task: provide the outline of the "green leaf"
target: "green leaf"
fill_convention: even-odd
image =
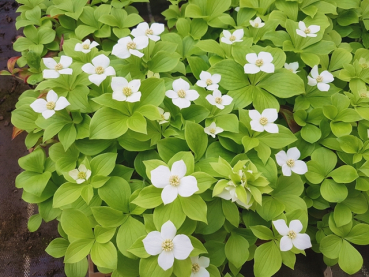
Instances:
[[[165,138],[160,140],[157,144],[158,152],[161,158],[166,162],[167,162],[177,153],[183,151],[188,151],[189,149],[186,143],[186,141],[178,138],[168,137],[170,138]]]
[[[190,149],[194,152],[196,161],[200,159],[204,154],[206,150],[208,142],[208,137],[204,131],[204,128],[200,125],[199,124],[188,121],[187,120],[185,127],[185,138],[188,145]]]
[[[97,175],[108,176],[113,170],[115,166],[116,162],[117,154],[115,153],[104,153],[93,158],[90,162],[91,170],[93,175]]]
[[[352,166],[346,165],[344,165],[332,171],[328,176],[332,177],[334,181],[335,181],[338,183],[348,183],[352,182],[359,177],[356,170]]]
[[[95,240],[93,239],[79,239],[74,241],[68,246],[68,247],[65,254],[64,263],[76,263],[80,261],[88,255],[93,245]]]
[[[256,237],[262,240],[270,240],[274,238],[273,234],[271,229],[270,229],[265,226],[261,225],[256,225],[258,226],[250,226],[251,230]]]
[[[45,250],[49,255],[55,258],[60,258],[64,256],[69,245],[69,241],[63,238],[57,238],[50,242],[50,243],[46,249]]]
[[[276,96],[282,98],[289,98],[296,95],[303,94],[305,91],[304,83],[300,77],[296,74],[291,74],[287,72],[285,73],[276,73],[267,75],[267,77],[263,78],[261,82],[257,85]]]
[[[257,205],[257,209],[256,209],[258,213],[264,220],[269,221],[273,219],[284,211],[285,207],[284,206],[280,201],[269,196],[263,196],[262,201],[262,206]]]
[[[86,257],[85,259],[83,259],[77,263],[69,263],[65,264],[65,273],[67,277],[85,277],[87,273],[88,267],[88,262]]]
[[[163,224],[167,222],[169,220],[176,226],[177,230],[180,228],[185,220],[186,216],[182,210],[181,202],[180,201],[179,197],[177,197],[172,203],[165,205],[161,205],[154,210],[153,215],[154,224],[155,224],[157,230],[160,230]]]
[[[179,260],[175,259],[174,262],[173,269],[173,273],[177,275],[175,276],[190,276],[192,273],[192,263],[190,258],[188,256],[188,258],[183,260]]]
[[[279,125],[278,124],[279,132],[275,134],[264,132],[257,136],[257,138],[260,141],[264,143],[271,148],[275,149],[279,149],[284,147],[292,143],[297,140],[296,136],[288,129],[283,126]]]
[[[180,57],[176,52],[174,52],[170,53],[162,51],[158,51],[148,64],[149,69],[153,72],[158,73],[164,72],[168,72],[174,69],[177,65],[179,61]]]
[[[135,204],[140,207],[147,209],[151,209],[156,207],[163,203],[162,199],[161,198],[161,192],[162,190],[157,188],[153,186],[148,186],[141,190],[137,198],[132,201],[133,204]]]
[[[230,201],[222,199],[222,205],[223,213],[226,218],[230,223],[236,227],[239,227],[240,217],[237,205],[234,203]]]
[[[139,276],[142,277],[169,277],[172,275],[173,267],[165,271],[159,266],[158,261],[158,257],[156,256],[152,256],[150,257],[145,259],[141,259],[140,261],[139,268]]]
[[[117,227],[121,225],[127,218],[127,216],[123,215],[123,212],[114,209],[110,207],[102,206],[104,207],[92,207],[91,210],[93,214],[96,221],[102,226],[107,228],[112,227]]]
[[[208,39],[210,40],[202,40],[197,43],[196,46],[197,47],[204,51],[204,52],[213,53],[219,56],[224,58],[225,57],[225,53],[222,47],[214,40]]]
[[[53,202],[53,208],[57,208],[70,204],[74,202],[81,196],[81,192],[83,188],[83,186],[79,184],[73,183],[65,183],[58,188],[54,195]]]
[[[221,86],[227,90],[237,90],[245,87],[249,85],[249,82],[247,76],[244,72],[243,67],[239,64],[232,60],[224,60],[217,63],[210,68],[211,73],[216,73],[222,76],[220,83]]]
[[[131,189],[127,181],[122,178],[118,177],[111,177],[105,184],[103,187],[99,188],[98,192],[101,199],[105,201],[109,206],[117,210],[123,211],[125,213],[129,213],[129,200],[131,193]]]
[[[330,179],[325,179],[321,185],[320,191],[323,198],[328,201],[331,202],[342,202],[348,195],[348,190],[345,184],[339,184],[334,181]]]
[[[342,270],[349,274],[353,274],[359,271],[362,267],[363,263],[363,259],[361,255],[351,244],[344,240],[343,241],[341,249],[339,253],[339,258],[338,263],[339,265]]]
[[[40,148],[39,148],[25,156],[20,158],[18,162],[20,167],[25,170],[30,171],[41,173],[45,172],[44,171],[45,155],[44,151]]]
[[[94,115],[91,120],[90,129],[90,139],[112,139],[117,138],[124,134],[128,130],[127,121],[127,117],[121,113],[119,111],[104,107],[97,111]]]
[[[345,238],[345,239],[354,244],[361,245],[365,245],[369,244],[369,235],[368,237],[369,229],[369,224],[359,223],[352,228],[350,232]]]
[[[99,267],[101,267],[111,269],[116,269],[118,260],[117,255],[117,251],[113,243],[111,242],[103,243],[95,242],[91,250],[91,259],[93,263]]]
[[[255,263],[254,264],[254,273],[256,277],[268,277],[274,275],[280,268],[282,264],[282,258],[278,247],[273,240],[267,243],[263,244],[256,249],[254,256]]]
[[[201,221],[205,223],[207,223],[207,217],[206,219],[207,211],[207,206],[204,200],[198,195],[193,195],[190,197],[181,197],[179,198],[182,206],[183,212],[190,218],[197,221]]]
[[[101,243],[106,243],[110,241],[115,234],[116,230],[116,228],[105,228],[98,225],[96,227],[95,225],[94,231],[96,242]]]
[[[30,217],[27,224],[28,230],[31,232],[35,232],[40,226],[42,222],[42,218],[40,214],[35,214]]]
[[[337,227],[341,227],[350,223],[352,219],[352,213],[350,209],[345,205],[341,203],[339,203],[335,206],[334,211],[334,220],[337,226]]]
[[[247,260],[249,255],[249,250],[248,252],[249,245],[248,241],[243,237],[234,233],[232,233],[225,245],[225,254],[230,263],[232,263],[236,268],[240,268]]]
[[[323,238],[320,242],[320,247],[319,249],[324,255],[325,256],[331,259],[337,259],[339,256],[340,251],[342,246],[342,242],[343,240],[339,237],[335,235],[331,234]]]
[[[147,124],[146,120],[142,114],[138,112],[135,112],[132,116],[128,117],[127,124],[128,128],[136,132],[140,133],[147,134]]]
[[[144,235],[144,236],[139,237],[132,245],[127,251],[133,254],[138,257],[142,258],[146,258],[150,256],[146,251],[143,244],[143,239],[148,235]]]
[[[63,210],[61,217],[61,224],[64,231],[69,235],[75,238],[88,239],[93,239],[94,237],[91,227],[90,222],[86,215],[79,210],[73,209],[65,209],[67,210]]]

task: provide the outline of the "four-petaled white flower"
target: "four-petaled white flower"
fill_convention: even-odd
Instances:
[[[161,228],[161,232],[157,231],[153,231],[148,234],[142,241],[145,249],[147,253],[153,256],[158,255],[158,265],[165,271],[172,267],[174,263],[174,259],[181,260],[186,260],[194,248],[188,236],[182,234],[176,235],[177,230],[173,223],[170,220],[163,224]]]
[[[251,119],[250,126],[251,124],[251,129],[258,132],[263,132],[264,130],[269,133],[278,133],[279,129],[277,125],[273,123],[278,117],[278,113],[276,109],[272,109],[268,108],[270,109],[265,109],[261,114],[256,110],[251,110],[249,111],[249,115]]]
[[[47,119],[54,115],[56,110],[57,111],[61,110],[70,105],[70,104],[66,98],[62,96],[60,97],[52,90],[50,90],[46,96],[46,100],[42,99],[38,99],[36,100],[30,105],[33,110],[38,113],[41,113],[44,118]]]
[[[299,67],[299,63],[297,62],[291,62],[293,63],[288,63],[290,64],[286,63],[284,64],[284,68],[296,74],[296,73],[300,71],[297,71],[297,70]]]
[[[287,251],[291,250],[293,246],[300,250],[304,250],[308,248],[312,247],[309,235],[305,234],[299,234],[303,228],[303,226],[300,220],[292,220],[288,227],[284,219],[280,219],[272,222],[278,232],[282,237],[280,243],[280,251]]]
[[[260,17],[257,17],[253,20],[251,20],[249,21],[251,26],[255,28],[262,28],[265,24],[261,19]]]
[[[305,174],[308,170],[306,163],[300,160],[298,160],[300,156],[300,152],[297,147],[294,147],[287,150],[287,154],[286,152],[282,150],[276,154],[276,160],[278,164],[282,167],[282,171],[284,176],[291,176],[291,171],[292,171],[297,174],[301,175]]]
[[[242,202],[238,197],[236,190],[236,186],[237,187],[233,182],[234,181],[229,181],[220,194],[214,196],[222,198],[226,200],[232,200],[230,201],[235,202],[239,205],[247,209],[249,209],[252,205],[251,203],[250,205],[251,196],[248,190],[246,190],[247,196],[247,203]],[[244,184],[241,185],[244,186]]]
[[[212,95],[210,94],[206,96],[207,101],[212,105],[213,105],[220,109],[224,109],[224,106],[230,105],[233,100],[234,99],[230,96],[226,95],[222,96],[221,92],[218,90],[214,90]]]
[[[151,181],[154,186],[158,188],[163,188],[161,195],[164,205],[168,204],[174,201],[179,194],[182,197],[188,197],[192,196],[195,192],[199,190],[195,176],[185,176],[187,169],[186,165],[182,159],[173,163],[171,170],[167,166],[161,165],[155,169],[151,171]]]
[[[215,122],[212,122],[209,126],[204,128],[204,132],[209,135],[213,137],[214,139],[216,136],[216,135],[224,131],[222,128],[218,127],[217,127]]]
[[[227,30],[223,30],[223,35],[225,35],[221,38],[221,42],[228,44],[232,44],[236,42],[240,42],[244,41],[242,39],[244,35],[244,31],[243,29],[239,29],[237,30],[236,30],[232,33],[231,33]]]
[[[98,86],[105,80],[107,76],[112,76],[116,74],[115,70],[112,66],[108,66],[110,65],[110,60],[106,55],[102,54],[92,59],[92,64],[90,63],[86,64],[82,66],[82,70],[86,73],[91,75],[88,77],[91,82]]]
[[[162,108],[158,107],[157,107],[162,119],[157,123],[162,124],[163,124],[168,122],[170,117],[170,113],[169,112],[165,112]]]
[[[275,69],[275,67],[273,63],[272,64],[273,58],[273,56],[268,52],[261,52],[257,55],[256,53],[250,53],[246,55],[246,59],[249,63],[244,65],[244,70],[246,74],[255,74],[261,71],[268,73],[273,73]]]
[[[133,41],[131,37],[128,36],[123,38],[119,39],[117,44],[113,46],[112,53],[114,55],[122,59],[126,59],[130,57],[132,55],[136,56],[140,58],[144,56],[144,54],[137,50],[142,50],[148,46],[149,40],[145,37],[140,36],[133,39]]]
[[[113,90],[112,98],[118,101],[122,101],[131,102],[131,103],[140,101],[141,96],[141,92],[139,90],[141,84],[141,80],[137,79],[133,80],[129,82],[123,77],[113,77],[112,79],[111,86]]]
[[[311,25],[308,27],[306,27],[305,23],[302,21],[300,21],[298,25],[299,27],[299,29],[296,29],[296,33],[300,36],[305,37],[316,37],[317,35],[316,33],[320,31],[320,26],[316,25]]]
[[[207,257],[201,256],[203,257],[196,256],[198,257],[191,257],[192,267],[192,271],[190,277],[210,277],[210,273],[205,269],[210,266],[210,259]]]
[[[219,88],[218,82],[219,83],[221,79],[221,75],[220,74],[216,74],[212,75],[208,72],[206,71],[202,71],[200,75],[200,80],[198,80],[196,84],[201,87],[205,88],[208,90],[215,90]]]
[[[85,54],[90,52],[92,48],[93,48],[99,45],[100,44],[94,41],[92,42],[88,39],[85,40],[85,41],[81,43],[77,43],[74,50],[77,51],[85,53]]]
[[[72,63],[73,62],[72,58],[64,55],[63,54],[60,58],[60,60],[58,64],[53,58],[43,58],[43,61],[45,65],[48,69],[43,70],[43,78],[50,79],[57,78],[62,74],[71,75],[74,71],[69,67]]]
[[[166,96],[172,99],[173,104],[179,107],[180,109],[189,107],[191,105],[191,101],[195,100],[199,97],[199,93],[195,90],[190,90],[190,84],[181,78],[176,80],[172,83],[173,90],[170,90],[166,91]]]
[[[321,91],[328,91],[330,87],[331,86],[327,83],[330,83],[334,81],[334,78],[332,74],[326,70],[322,72],[319,74],[318,70],[318,66],[317,65],[312,68],[311,73],[310,73],[312,77],[308,76],[308,85],[313,86],[317,85],[317,88]]]
[[[151,27],[149,27],[149,24],[145,22],[143,22],[139,24],[138,23],[137,27],[132,30],[131,35],[135,37],[146,37],[154,41],[156,41],[160,40],[160,34],[164,32],[164,24],[160,23],[155,23],[151,24]]]
[[[76,179],[77,184],[80,184],[86,181],[90,178],[91,174],[91,170],[87,169],[85,165],[83,164],[82,164],[77,168],[79,169],[74,169],[70,171],[69,170],[69,174],[75,181]]]

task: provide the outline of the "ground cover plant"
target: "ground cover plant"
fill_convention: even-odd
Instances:
[[[243,276],[239,273],[245,261],[254,260],[254,276],[272,276],[284,265],[293,268],[298,254],[305,254],[306,248],[321,253],[327,266],[337,264],[350,275],[360,270],[363,260],[355,245],[369,245],[369,218],[368,203],[369,177],[369,92],[367,86],[369,82],[369,1],[351,0],[209,0],[171,1],[169,9],[163,12],[168,24],[145,23],[131,3],[144,1],[104,0],[17,0],[22,4],[16,26],[24,29],[24,36],[17,39],[13,47],[23,55],[9,62],[9,74],[23,78],[35,88],[22,93],[11,120],[17,131],[24,130],[28,133],[25,143],[31,154],[20,159],[19,164],[24,170],[16,179],[16,188],[22,188],[24,201],[38,205],[39,213],[30,218],[28,229],[35,231],[45,221],[58,220],[60,237],[52,241],[46,250],[53,257],[64,257],[66,275],[70,277],[86,276],[88,254],[100,271],[115,276],[185,276]]]

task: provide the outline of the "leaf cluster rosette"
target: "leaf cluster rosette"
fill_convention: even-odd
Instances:
[[[160,23],[144,23],[133,3],[149,1],[88,0],[17,0],[20,4],[16,27],[24,29],[24,36],[17,39],[13,46],[22,56],[9,62],[11,68],[17,62],[19,69],[9,68],[10,72],[35,86],[21,95],[11,118],[15,127],[28,133],[24,143],[31,153],[18,160],[24,171],[16,177],[16,187],[23,189],[22,200],[38,205],[38,212],[29,219],[28,228],[36,231],[42,223],[57,220],[60,237],[52,241],[45,251],[54,257],[64,257],[66,276],[71,277],[86,276],[88,254],[101,273],[112,273],[112,277],[189,277],[242,276],[242,267],[248,261],[254,262],[254,276],[266,277],[274,275],[283,264],[293,269],[297,254],[304,254],[308,248],[323,255],[324,262],[330,266],[337,264],[350,275],[360,270],[363,260],[355,245],[369,245],[369,217],[368,202],[369,180],[369,49],[369,1],[245,0],[170,0],[169,8],[164,11],[167,27]]]

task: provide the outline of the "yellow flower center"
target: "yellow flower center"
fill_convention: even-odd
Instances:
[[[133,92],[132,93],[132,89],[128,87],[124,87],[123,90],[123,94],[128,97],[129,96],[131,96]]]
[[[287,160],[286,164],[290,167],[293,167],[295,164],[295,160],[291,159]]]
[[[264,125],[268,124],[268,119],[265,117],[261,117],[259,121],[260,124],[264,126]]]
[[[166,120],[165,116],[163,115],[165,114],[161,114],[161,118],[164,120]]]
[[[200,271],[200,267],[199,264],[195,263],[192,265],[192,272],[195,273],[199,272]]]
[[[57,70],[55,71],[62,70],[63,69],[63,65],[61,63],[57,63],[59,64],[56,64],[54,69]]]
[[[169,184],[174,187],[175,187],[179,186],[180,182],[180,178],[176,175],[172,175],[169,179]]]
[[[212,134],[215,134],[216,133],[216,129],[214,128],[212,128],[208,131]]]
[[[363,69],[367,69],[369,67],[367,63],[362,63],[361,66]]]
[[[255,65],[259,67],[263,65],[263,63],[264,63],[262,59],[257,59],[255,63]]]
[[[215,100],[216,103],[218,104],[222,104],[222,98],[220,97],[216,97]]]
[[[211,79],[207,79],[206,82],[206,83],[208,86],[213,84],[212,80]]]
[[[235,41],[236,39],[237,38],[233,35],[231,35],[229,39],[231,42]]]
[[[90,47],[90,45],[88,44],[83,44],[82,47],[83,49],[88,50]]]
[[[46,108],[49,110],[53,110],[55,107],[56,103],[52,101],[48,102],[47,101]]]
[[[186,92],[182,89],[180,89],[180,91],[179,89],[177,93],[180,98],[185,98],[186,96]]]
[[[131,42],[127,43],[127,49],[136,49],[136,43],[134,42]]]
[[[310,32],[311,32],[309,28],[306,28],[304,32],[306,33],[304,34],[310,34]]]
[[[317,82],[322,82],[323,81],[323,77],[319,75],[316,79]]]
[[[163,251],[169,252],[173,250],[174,247],[173,242],[171,239],[167,239],[162,242],[162,247]]]
[[[145,33],[147,34],[145,35],[153,35],[153,30],[149,29],[147,29]]]
[[[78,179],[86,179],[86,172],[79,172],[77,176],[78,176]]]
[[[254,27],[258,27],[259,25],[259,23],[254,23]]]
[[[295,239],[297,235],[295,232],[296,231],[290,230],[287,235],[290,239]]]
[[[288,69],[289,71],[293,73],[295,71],[292,69]]]
[[[104,72],[104,68],[101,66],[99,66],[95,68],[96,75],[97,74],[103,74]]]

